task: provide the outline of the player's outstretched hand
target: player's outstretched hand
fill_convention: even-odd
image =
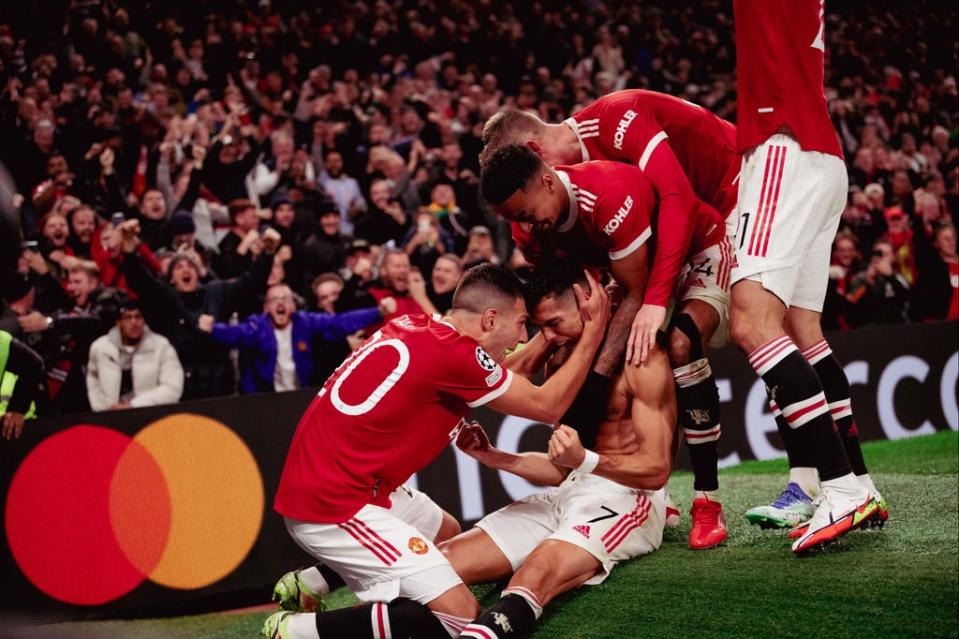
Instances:
[[[597,326],[604,331],[610,317],[610,300],[606,291],[588,271],[584,271],[588,284],[589,290],[585,292],[579,284],[574,284],[573,289],[576,296],[583,319],[585,324]]]
[[[552,462],[558,465],[570,468],[576,468],[582,464],[585,458],[585,450],[579,438],[577,431],[561,423],[554,430],[548,446],[549,457]]]
[[[475,457],[481,453],[489,451],[490,447],[489,439],[482,426],[477,421],[471,421],[466,423],[460,431],[456,439],[456,445],[460,450],[469,455]]]
[[[629,338],[627,344],[626,361],[636,366],[645,363],[655,342],[657,332],[664,321],[666,316],[666,307],[648,304],[644,304],[637,313],[632,324]]]

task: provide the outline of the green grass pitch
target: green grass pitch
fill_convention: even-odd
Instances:
[[[689,521],[685,512],[682,526],[667,531],[660,551],[618,567],[604,584],[566,594],[549,605],[535,636],[574,639],[684,637],[959,637],[959,433],[949,432],[914,439],[866,444],[865,454],[877,486],[887,498],[892,516],[884,529],[853,532],[824,553],[802,558],[793,557],[785,534],[751,527],[742,515],[748,507],[767,502],[782,488],[787,467],[784,460],[745,463],[721,472],[721,488],[730,530],[730,540],[721,548],[694,553],[686,545]],[[60,636],[105,639],[115,637],[217,639],[256,637],[267,612],[239,614],[219,614],[152,620],[58,624],[45,629]],[[684,511],[690,506],[691,476],[682,472],[671,479],[670,493]],[[354,603],[351,593],[340,590],[328,600],[334,608]],[[484,606],[498,595],[495,586],[474,589]]]

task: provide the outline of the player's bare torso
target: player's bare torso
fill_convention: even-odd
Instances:
[[[597,433],[595,448],[596,453],[608,455],[630,455],[638,453],[640,445],[635,426],[632,421],[630,415],[631,398],[628,393],[624,373],[620,372],[614,381],[606,409],[606,416]]]

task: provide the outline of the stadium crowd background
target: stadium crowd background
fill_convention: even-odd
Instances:
[[[731,2],[601,2],[393,2],[260,2],[70,2],[27,6],[0,27],[0,157],[16,184],[15,202],[27,241],[16,273],[4,273],[1,327],[32,347],[46,361],[46,389],[36,403],[41,415],[109,408],[319,384],[362,338],[362,326],[419,308],[444,312],[463,268],[486,259],[525,269],[505,227],[482,202],[477,187],[483,122],[505,106],[536,110],[545,121],[559,121],[603,94],[625,88],[644,88],[679,95],[734,120],[736,95]],[[849,167],[850,198],[836,242],[824,323],[828,330],[881,323],[959,319],[959,267],[956,256],[959,179],[956,13],[932,12],[928,0],[899,4],[894,18],[878,4],[834,0],[827,5],[827,96]],[[318,314],[293,317],[292,349],[269,333],[291,321],[293,305]]]

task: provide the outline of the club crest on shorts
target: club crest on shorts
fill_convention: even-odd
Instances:
[[[478,346],[475,351],[477,362],[484,370],[492,372],[497,368],[497,364],[493,358],[481,347]]]
[[[420,555],[426,554],[428,552],[429,548],[426,542],[422,539],[418,537],[411,537],[408,542],[408,548],[414,553]]]

